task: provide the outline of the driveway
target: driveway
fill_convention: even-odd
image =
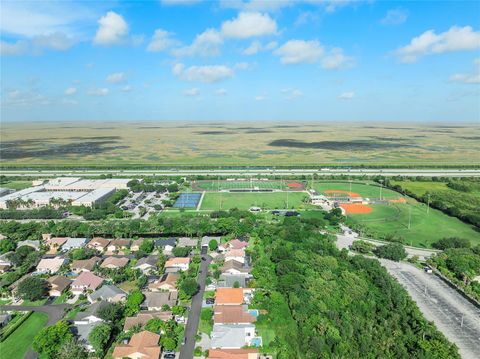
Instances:
[[[185,331],[186,343],[182,347],[180,353],[180,359],[193,359],[193,354],[195,346],[195,337],[197,333],[198,329],[200,314],[202,307],[203,296],[205,289],[205,282],[207,275],[208,271],[208,267],[213,258],[207,255],[202,255],[206,260],[202,260],[200,268],[201,272],[199,275],[198,282],[200,288],[197,294],[193,296],[191,306]]]

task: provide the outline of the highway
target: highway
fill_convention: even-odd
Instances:
[[[231,169],[173,169],[151,170],[97,170],[97,169],[85,170],[1,170],[0,174],[6,176],[29,176],[40,177],[73,176],[79,177],[88,176],[96,176],[104,174],[110,174],[114,176],[126,177],[137,176],[187,176],[200,175],[216,177],[217,176],[243,176],[247,177],[254,176],[286,176],[305,175],[307,176],[315,174],[319,176],[343,175],[358,176],[373,176],[380,175],[388,177],[396,176],[421,177],[430,177],[435,176],[442,177],[480,177],[480,169],[361,169],[357,168],[347,169],[327,168],[317,169],[308,168],[302,169],[277,169],[271,168],[263,169],[253,168]]]

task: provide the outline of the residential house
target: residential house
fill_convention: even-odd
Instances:
[[[42,258],[39,262],[36,268],[35,272],[41,274],[48,273],[53,274],[58,272],[63,264],[66,263],[66,259],[61,257],[56,257],[54,258]]]
[[[98,315],[97,313],[99,309],[105,307],[108,303],[105,301],[100,301],[92,304],[88,307],[87,307],[85,311],[82,311],[78,313],[77,314],[73,320],[73,323],[76,325],[90,324],[103,321]]]
[[[156,359],[160,358],[161,350],[159,345],[160,335],[147,331],[143,331],[133,335],[130,340],[128,344],[117,344],[114,350],[112,355],[114,359],[122,359],[126,358],[137,359]]]
[[[86,238],[68,238],[66,242],[62,245],[62,251],[68,251],[73,249],[77,249],[85,247],[87,240]]]
[[[87,291],[94,291],[103,283],[104,279],[97,276],[90,272],[82,272],[73,282],[71,285],[71,290],[73,294],[81,294]]]
[[[215,298],[215,303],[218,305],[242,305],[244,302],[244,288],[217,288]]]
[[[177,302],[178,294],[175,290],[170,292],[144,292],[145,298],[145,302],[144,300],[143,306],[147,308],[150,311],[161,311],[163,306],[167,305],[170,307],[174,306]]]
[[[24,246],[29,246],[33,248],[37,251],[40,249],[40,241],[38,240],[26,240],[24,241],[19,241],[17,244],[17,248]]]
[[[89,248],[96,249],[101,252],[104,252],[107,248],[110,242],[110,240],[102,237],[94,237],[93,239],[88,242],[87,247]]]
[[[140,312],[134,317],[129,317],[125,318],[124,331],[128,331],[131,327],[139,326],[143,327],[149,320],[154,319],[159,319],[163,321],[167,321],[173,319],[173,314],[169,311],[164,312],[158,311],[160,312],[149,311],[151,312]]]
[[[130,244],[130,240],[126,239],[113,239],[115,240],[111,240],[107,247],[107,252],[111,253],[123,251],[129,248]]]
[[[180,277],[179,274],[175,273],[165,273],[160,280],[155,282],[148,285],[148,289],[152,291],[172,291],[176,290],[176,283],[179,277]]]
[[[214,324],[247,324],[255,322],[257,320],[256,316],[253,316],[248,309],[248,306],[244,305],[215,305],[214,310]]]
[[[238,239],[234,239],[226,243],[227,250],[228,249],[244,249],[248,246],[248,242],[242,241],[241,241]]]
[[[45,240],[45,244],[49,247],[49,254],[54,254],[58,252],[61,249],[62,245],[69,239],[66,237],[52,237],[50,236],[49,238]]]
[[[210,349],[209,352],[208,359],[259,359],[259,351],[256,349]]]
[[[142,244],[143,244],[144,240],[142,237],[141,239],[133,240],[130,247],[130,250],[133,252],[139,251]]]
[[[126,301],[127,293],[121,289],[113,285],[104,285],[87,296],[88,300],[92,303],[99,301],[103,301],[115,303],[122,302]]]
[[[178,247],[196,247],[198,244],[198,239],[194,238],[185,237],[182,237],[178,238]]]
[[[217,242],[218,248],[217,246],[217,251],[222,252],[226,249],[225,248],[221,243],[221,237],[217,236],[215,237],[207,236],[203,236],[201,240],[201,247],[203,248],[207,248],[208,250],[209,244],[212,240],[213,240]]]
[[[234,349],[239,349],[245,346],[251,346],[251,341],[255,336],[255,326],[252,324],[242,324],[238,325],[226,324],[214,324],[212,333],[211,334],[211,348]]]
[[[130,260],[126,257],[115,257],[111,256],[113,257],[108,257],[104,260],[100,266],[101,268],[114,269],[122,268],[126,266],[129,261]]]
[[[244,263],[236,261],[237,260],[227,260],[229,261],[225,261],[223,266],[221,269],[222,273],[233,274],[237,275],[241,274],[245,274],[246,275],[250,273],[250,268],[244,266]]]
[[[49,295],[50,296],[57,297],[61,296],[64,290],[68,288],[71,284],[72,282],[73,281],[64,276],[60,276],[56,275],[47,279],[48,283],[50,284]]]
[[[185,271],[188,270],[190,262],[190,258],[186,257],[175,257],[166,261],[164,268],[166,269],[170,268],[174,269],[181,270]]]
[[[234,260],[243,264],[244,262],[245,264],[245,251],[242,249],[229,249],[225,254],[225,261]]]
[[[156,240],[155,239],[154,246],[160,250],[165,254],[171,254],[172,250],[176,247],[176,242],[177,242],[176,238],[171,237],[171,238],[166,239]]]
[[[96,322],[84,324],[72,325],[71,327],[73,334],[77,336],[78,337],[78,341],[83,344],[87,351],[92,352],[94,352],[93,346],[91,344],[89,340],[89,336],[90,334],[96,326],[102,323],[102,321],[98,321],[100,322]]]
[[[82,272],[92,271],[96,264],[100,263],[102,260],[102,258],[95,256],[89,259],[79,260],[75,260],[71,263],[70,267],[73,271],[77,273]]]
[[[150,255],[146,257],[144,257],[139,259],[133,268],[135,269],[139,269],[143,272],[141,273],[147,274],[156,269],[156,265],[158,261],[159,257],[156,255]]]
[[[219,278],[218,285],[218,287],[239,287],[243,288],[248,287],[248,282],[251,277],[252,277],[250,274],[246,273],[236,274],[222,273]]]

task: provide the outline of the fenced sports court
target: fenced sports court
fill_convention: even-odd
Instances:
[[[202,194],[200,193],[181,193],[177,199],[173,206],[173,208],[196,208],[201,198]]]

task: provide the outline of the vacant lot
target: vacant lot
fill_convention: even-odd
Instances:
[[[473,125],[461,125],[449,127],[434,124],[426,125],[398,124],[375,124],[363,125],[359,123],[341,124],[320,122],[302,123],[202,123],[141,122],[105,123],[99,125],[93,122],[43,123],[2,123],[1,159],[0,164],[15,166],[37,165],[108,166],[127,167],[133,165],[169,166],[184,165],[202,166],[221,165],[267,166],[338,165],[358,166],[364,164],[388,165],[479,164],[480,140],[480,127]]]
[[[264,209],[276,209],[299,208],[305,206],[304,199],[308,197],[305,193],[299,192],[285,192],[263,193],[206,193],[203,200],[201,207],[202,210],[227,210],[231,208],[236,208],[246,210],[253,206],[260,207]]]
[[[48,320],[48,315],[44,313],[35,312],[12,333],[4,342],[0,343],[0,353],[2,358],[15,359],[23,359],[33,341],[34,336],[44,327]]]
[[[406,204],[397,203],[388,205],[371,205],[373,211],[368,214],[354,214],[348,217],[354,221],[363,224],[367,230],[377,234],[383,237],[387,235],[393,235],[405,238],[405,244],[429,248],[433,242],[445,237],[460,237],[469,239],[474,244],[480,244],[480,233],[474,229],[476,227],[467,224],[454,217],[451,217],[435,209],[430,208],[427,214],[427,206],[413,199],[409,199]],[[408,228],[409,218],[410,216],[410,229]]]

